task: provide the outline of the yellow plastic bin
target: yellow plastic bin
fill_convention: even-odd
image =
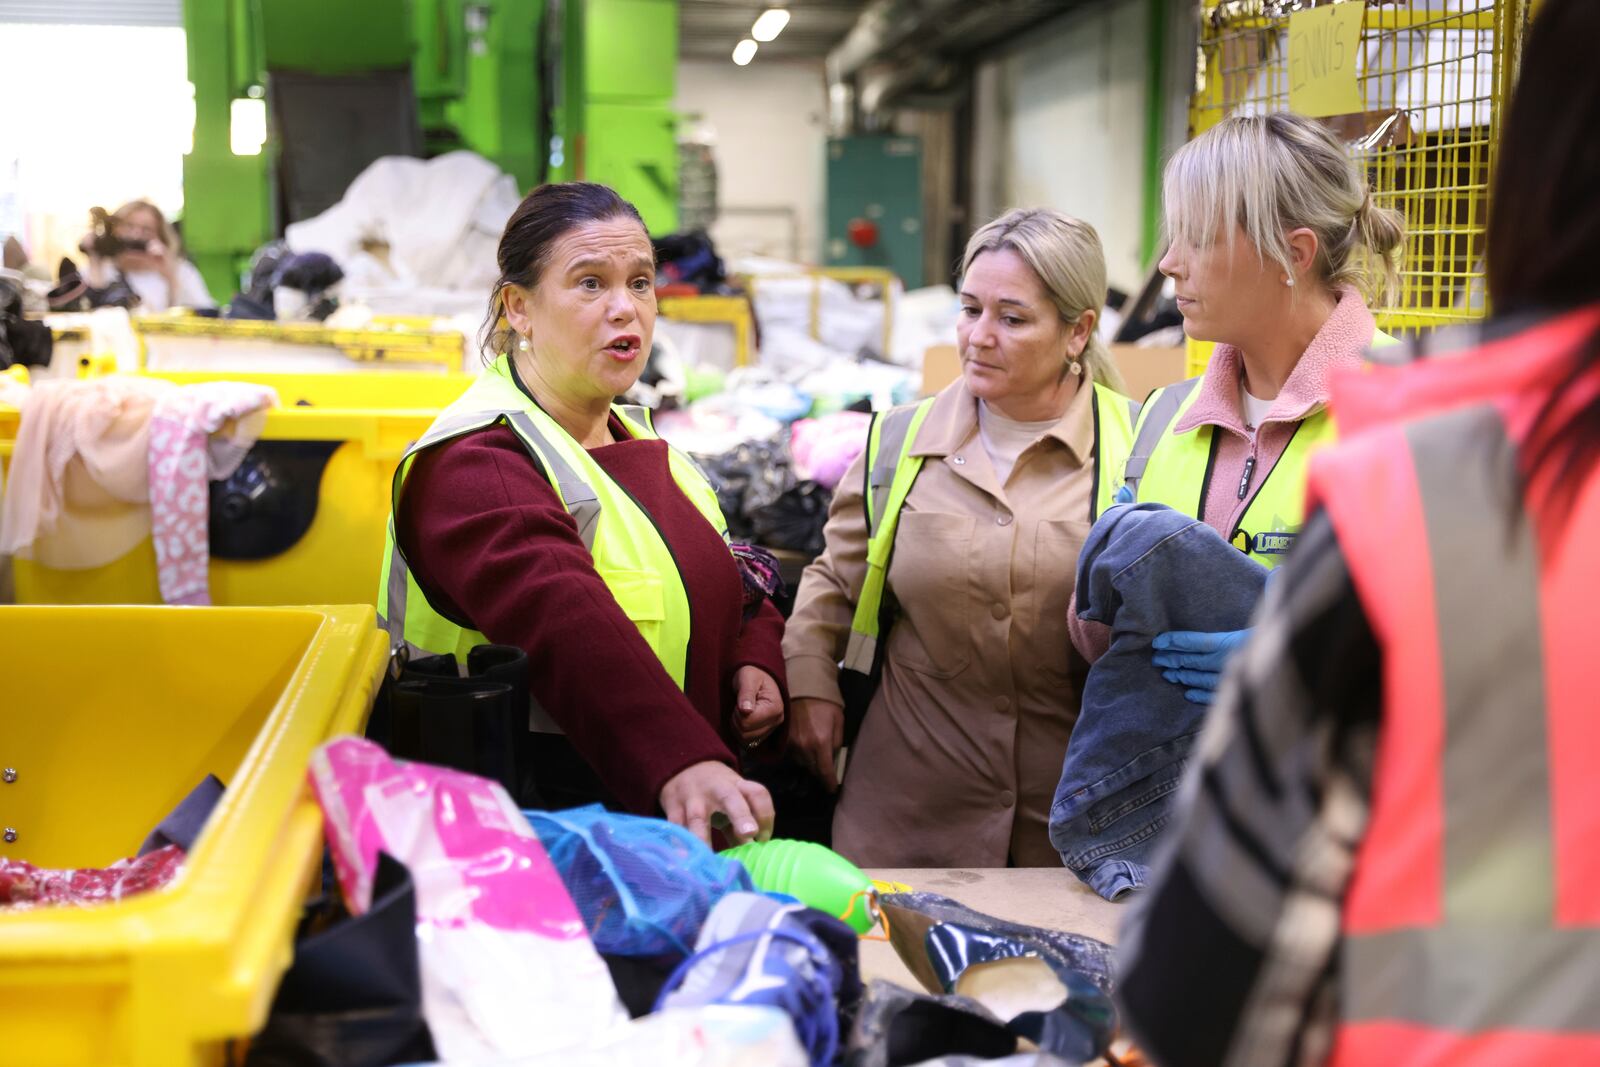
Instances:
[[[238,512],[213,531],[210,587],[213,604],[242,606],[375,602],[394,470],[405,450],[473,380],[469,375],[391,374],[387,375],[167,372],[144,375],[182,384],[223,380],[259,383],[276,388],[281,405],[268,414],[261,441],[248,461],[274,476],[283,493],[276,498],[238,496]],[[136,604],[161,602],[153,544],[146,540],[125,556],[102,567],[83,570],[55,570],[20,557],[14,561],[15,600],[20,604]],[[21,418],[16,410],[0,407],[0,458],[9,455]],[[268,511],[295,494],[295,522],[279,528]]]
[[[17,834],[4,853],[46,867],[102,866],[135,853],[146,834],[207,774],[216,774],[228,788],[175,881],[162,889],[107,905],[0,911],[0,1065],[7,1067],[186,1067],[223,1062],[224,1042],[259,1030],[291,954],[295,924],[320,868],[322,818],[305,782],[309,756],[327,737],[361,730],[387,659],[386,643],[370,606],[292,608],[0,607],[0,640],[19,654],[4,686],[3,765],[16,771],[13,782],[0,785],[0,819]]]

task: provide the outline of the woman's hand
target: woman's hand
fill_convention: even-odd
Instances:
[[[732,679],[736,697],[735,728],[741,740],[749,747],[754,748],[782,724],[784,717],[784,710],[781,692],[775,680],[760,668],[748,665],[738,669]]]
[[[745,779],[722,762],[706,761],[692,765],[668,780],[659,797],[661,808],[670,821],[689,830],[710,846],[710,827],[726,828],[736,843],[769,839],[773,830],[774,810],[769,793],[762,785]]]
[[[792,716],[788,743],[802,764],[818,778],[829,792],[837,791],[838,783],[835,760],[843,743],[844,711],[842,705],[819,699],[805,698],[792,701]]]
[[[128,250],[118,255],[118,264],[124,271],[152,271],[170,278],[176,274],[177,261],[159,239],[152,238],[147,243],[143,251]]]
[[[1249,638],[1251,630],[1243,629],[1236,631],[1210,632],[1175,631],[1159,634],[1153,641],[1153,662],[1168,682],[1184,687],[1186,699],[1192,703],[1207,705],[1211,704],[1228,660]]]

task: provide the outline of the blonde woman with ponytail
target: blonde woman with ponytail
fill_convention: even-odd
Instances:
[[[1166,166],[1164,204],[1170,246],[1158,266],[1173,282],[1187,337],[1217,344],[1203,376],[1155,392],[1142,407],[1125,481],[1134,500],[1159,502],[1201,519],[1265,567],[1276,567],[1292,547],[1302,524],[1307,458],[1336,435],[1327,407],[1331,379],[1341,369],[1359,367],[1368,347],[1394,342],[1378,329],[1368,305],[1393,291],[1404,234],[1401,216],[1374,204],[1364,176],[1341,143],[1320,123],[1290,113],[1230,118],[1182,147]],[[1155,664],[1196,703],[1209,703],[1228,653],[1244,639],[1243,632],[1221,634],[1172,633],[1157,636]],[[1074,643],[1094,660],[1109,641],[1104,627],[1072,617]]]
[[[791,695],[791,751],[831,790],[839,781],[841,747],[852,750],[833,824],[834,847],[861,865],[889,867],[988,867],[1061,864],[1047,831],[1050,805],[1077,712],[1085,663],[1069,654],[1065,618],[1073,589],[1077,556],[1093,521],[1114,497],[1132,438],[1132,408],[1095,330],[1107,287],[1103,248],[1092,226],[1052,210],[1013,210],[975,233],[963,258],[957,338],[963,375],[934,398],[877,415],[865,454],[847,472],[833,500],[823,555],[805,572],[783,642]]]

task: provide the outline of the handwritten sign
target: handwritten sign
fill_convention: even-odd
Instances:
[[[1291,110],[1309,117],[1350,114],[1364,110],[1364,102],[1356,77],[1365,2],[1351,2],[1322,6],[1290,14],[1288,56]]]

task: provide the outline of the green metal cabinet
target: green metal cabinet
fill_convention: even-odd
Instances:
[[[829,140],[827,150],[827,218],[826,263],[831,266],[870,266],[891,269],[909,289],[923,286],[923,208],[920,141],[912,136],[864,135]],[[852,224],[866,223],[876,230],[876,241],[866,248],[852,240]]]

